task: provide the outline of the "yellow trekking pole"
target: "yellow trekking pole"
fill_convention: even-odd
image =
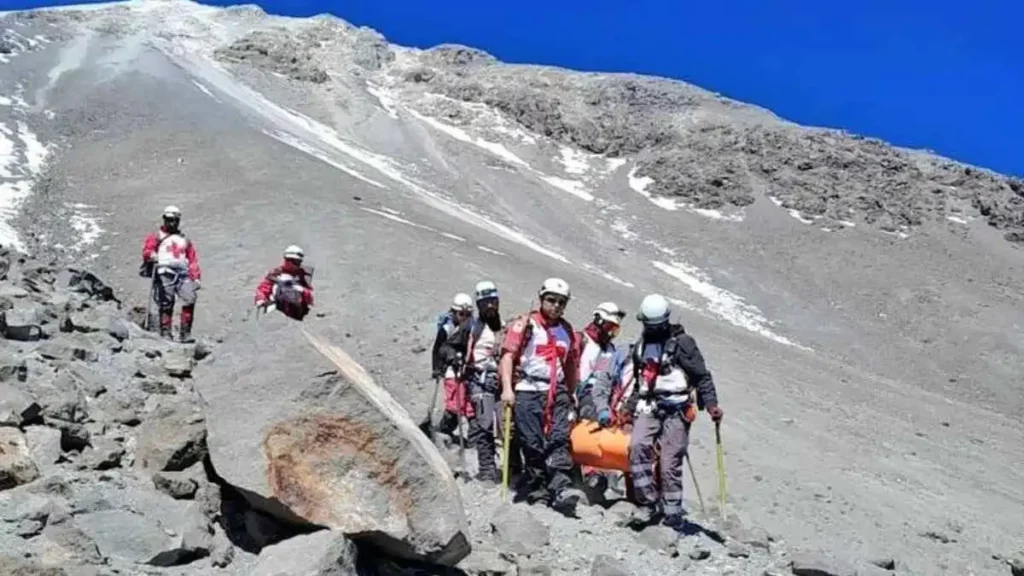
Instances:
[[[723,451],[720,428],[720,422],[715,422],[716,444],[716,454],[719,484],[719,501],[722,520],[724,525],[726,521],[726,483]]]
[[[512,407],[506,404],[503,407],[503,443],[502,466],[502,474],[501,497],[503,502],[506,501],[506,496],[509,484],[509,474],[511,427],[511,417]]]

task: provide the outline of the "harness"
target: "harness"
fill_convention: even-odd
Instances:
[[[560,356],[558,348],[558,341],[552,325],[545,327],[547,338],[547,343],[535,346],[536,354],[547,363],[549,374],[549,385],[543,415],[542,428],[545,435],[550,433],[553,418],[554,402],[557,391],[557,375],[560,363],[563,373],[563,378],[568,379],[569,375]],[[543,325],[543,319],[539,312],[533,312],[528,315],[518,350],[514,353],[514,377],[516,381],[522,380],[523,376],[519,364],[523,352],[532,340],[534,323]],[[566,330],[569,340],[569,345],[565,355],[568,357],[576,352],[579,342],[578,335],[564,319],[560,319],[558,323]]]
[[[677,361],[678,343],[675,337],[669,337],[665,342],[656,365],[652,365],[652,360],[644,360],[645,343],[642,336],[636,342],[633,352],[633,365],[634,385],[641,399],[654,401],[656,414],[660,416],[668,416],[682,411],[687,422],[692,422],[696,417],[696,412],[694,404],[696,390],[686,377],[687,388],[678,392],[660,392],[655,389],[658,377],[670,374],[673,370],[682,368]],[[670,397],[684,397],[683,402],[671,402],[666,399]]]

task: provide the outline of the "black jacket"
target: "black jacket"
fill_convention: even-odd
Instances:
[[[693,337],[686,333],[684,327],[680,324],[672,324],[669,328],[669,336],[664,345],[664,353],[670,355],[670,361],[684,372],[690,386],[696,388],[698,409],[716,407],[718,403],[715,382]],[[642,336],[634,346],[634,376],[635,380],[634,393],[638,392],[642,395],[646,393],[640,373],[643,368],[642,356],[644,344]]]

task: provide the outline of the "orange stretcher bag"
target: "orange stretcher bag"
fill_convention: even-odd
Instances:
[[[596,422],[589,420],[578,420],[570,431],[570,451],[573,461],[581,466],[585,466],[606,470],[617,470],[625,473],[629,473],[629,457],[630,435],[618,427],[601,428]]]

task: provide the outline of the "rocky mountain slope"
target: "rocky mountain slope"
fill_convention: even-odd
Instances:
[[[432,320],[452,294],[487,276],[500,285],[505,313],[525,309],[542,278],[558,274],[573,285],[570,319],[582,324],[594,304],[611,298],[630,310],[648,290],[669,295],[710,361],[724,404],[730,510],[748,530],[771,533],[769,551],[747,536],[748,557],[696,534],[666,545],[657,534],[637,535],[613,525],[617,512],[587,507],[578,521],[528,509],[549,531],[551,541],[532,554],[514,552],[503,533],[524,522],[519,504],[499,514],[496,493],[460,482],[473,552],[464,560],[466,571],[580,573],[601,553],[636,575],[689,567],[693,573],[754,573],[787,565],[801,548],[856,563],[895,557],[898,574],[1008,574],[1003,556],[1020,549],[1023,447],[1021,374],[1024,317],[1020,241],[1024,201],[1019,180],[857,136],[796,126],[755,108],[670,80],[505,64],[466,46],[407,49],[333,17],[294,19],[269,16],[252,6],[217,9],[177,0],[146,1],[2,14],[0,30],[0,243],[98,272],[129,303],[144,303],[148,287],[135,274],[141,241],[167,203],[183,208],[185,229],[197,242],[204,273],[195,333],[223,344],[193,367],[204,431],[217,430],[221,462],[181,465],[198,488],[217,485],[242,511],[215,513],[158,499],[137,454],[135,433],[87,406],[77,423],[104,423],[87,441],[54,414],[9,423],[13,447],[37,427],[61,429],[60,484],[45,471],[0,494],[59,496],[76,527],[100,549],[73,561],[50,555],[60,541],[16,513],[2,533],[49,565],[105,566],[138,574],[141,550],[183,567],[143,569],[155,573],[241,572],[276,558],[354,557],[352,547],[329,531],[284,530],[283,550],[268,544],[265,510],[246,513],[259,498],[240,496],[237,474],[250,466],[261,423],[296,416],[288,410],[323,392],[324,363],[293,330],[246,320],[253,285],[287,244],[300,243],[316,266],[317,312],[308,328],[348,351],[414,415],[426,410]],[[165,396],[192,397],[192,386],[155,368],[141,377],[112,370],[132,358],[189,357],[191,348],[154,342],[132,328],[116,352],[107,339],[79,353],[81,334],[50,330],[52,337],[9,353],[43,363],[36,347],[68,347],[67,365],[111,365],[101,381],[131,398],[143,427],[164,410]],[[138,502],[140,527],[155,515],[179,518],[170,538],[129,544],[108,527],[122,525],[120,501]],[[693,454],[701,487],[715,487],[709,425],[696,426]],[[244,399],[236,383],[253,373],[267,375],[241,421],[231,407]],[[175,432],[198,429],[189,406],[168,408]],[[36,380],[58,378],[62,369],[38,368]],[[711,560],[689,560],[692,547],[707,548]],[[29,371],[16,399],[35,393]],[[224,565],[224,538],[236,549],[231,564]],[[495,517],[513,518],[493,532]]]

